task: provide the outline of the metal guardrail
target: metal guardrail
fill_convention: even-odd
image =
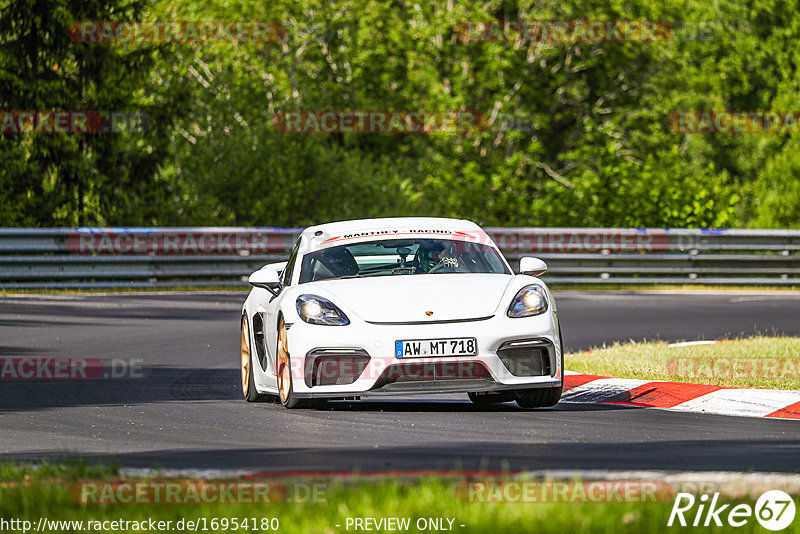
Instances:
[[[269,227],[209,227],[205,228],[68,228],[46,229],[0,228],[0,288],[66,288],[210,286],[246,286],[246,276],[265,264],[285,259],[301,230]],[[488,232],[515,267],[522,256],[533,255],[542,258],[551,268],[544,278],[550,283],[583,284],[692,284],[800,285],[800,230],[599,229],[595,228],[486,228]]]

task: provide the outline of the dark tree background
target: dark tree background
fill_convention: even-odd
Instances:
[[[467,217],[488,225],[686,227],[800,227],[800,140],[790,134],[684,134],[670,132],[666,118],[675,110],[797,110],[800,97],[800,18],[796,1],[766,0],[720,3],[691,0],[653,4],[647,0],[617,1],[462,2],[241,0],[237,2],[13,1],[2,0],[0,12],[0,110],[119,110],[145,112],[150,119],[144,132],[84,135],[33,134],[0,136],[0,224],[7,226],[220,224],[300,226],[325,220],[391,215],[435,215]],[[491,117],[487,131],[454,135],[287,134],[276,131],[271,120],[281,110],[479,110]],[[155,44],[82,44],[68,39],[69,24],[82,20],[279,20],[286,27],[286,38],[277,43]],[[675,25],[674,36],[662,42],[588,43],[464,42],[457,32],[464,21],[498,20],[665,20]]]

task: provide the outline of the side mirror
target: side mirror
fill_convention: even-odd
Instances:
[[[533,257],[522,257],[520,260],[520,273],[535,276],[539,276],[545,273],[548,269],[546,263],[541,259]]]
[[[281,287],[280,273],[271,266],[267,266],[257,271],[256,271],[249,276],[248,281],[252,286],[268,290],[274,295],[277,295]]]
[[[276,271],[280,273],[284,270],[288,262],[287,261],[283,261],[283,262],[272,263],[264,265],[261,269],[271,269]]]

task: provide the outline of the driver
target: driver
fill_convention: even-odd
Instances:
[[[417,252],[417,256],[416,261],[418,266],[417,271],[421,273],[429,273],[435,266],[439,264],[445,255],[445,247],[442,242],[433,240],[422,241]]]

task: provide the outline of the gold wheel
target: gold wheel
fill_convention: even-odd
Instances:
[[[289,397],[291,388],[291,372],[289,364],[289,356],[285,324],[281,321],[279,330],[277,348],[277,361],[276,370],[277,384],[281,402],[286,403]]]
[[[241,369],[242,389],[244,397],[248,398],[251,368],[251,363],[249,343],[249,332],[247,319],[243,316],[241,331]]]

